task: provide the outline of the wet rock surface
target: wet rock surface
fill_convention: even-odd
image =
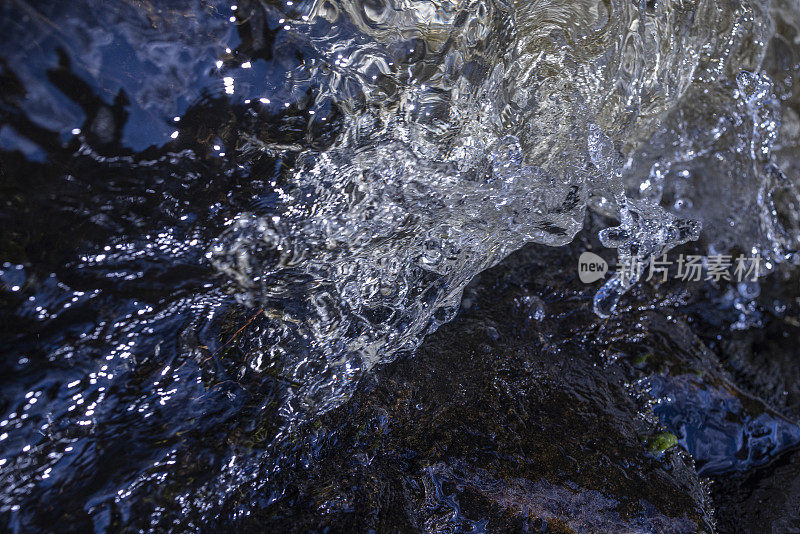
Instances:
[[[286,491],[265,508],[231,520],[240,527],[293,525],[295,531],[374,531],[601,532],[752,532],[757,522],[775,532],[799,525],[790,511],[797,497],[778,488],[795,474],[793,461],[784,460],[797,435],[792,418],[740,387],[717,355],[701,339],[714,327],[692,310],[720,288],[646,285],[636,290],[619,315],[604,321],[591,313],[592,288],[579,283],[570,264],[593,243],[583,237],[570,246],[557,249],[529,246],[484,274],[468,288],[460,316],[431,335],[413,357],[404,357],[379,369],[345,405],[324,415],[314,426],[313,439],[300,446],[288,470],[280,474]],[[785,432],[762,450],[739,435],[751,432],[748,423],[759,418]],[[223,508],[233,517],[238,506],[249,508],[255,494],[232,497]],[[716,409],[685,409],[706,396],[721,404]],[[669,418],[655,418],[661,404],[672,407]]]
[[[652,445],[660,430],[641,410],[626,387],[628,368],[604,361],[603,346],[591,342],[606,325],[590,312],[591,290],[562,274],[570,271],[565,264],[545,268],[543,261],[572,262],[572,249],[545,250],[532,246],[486,274],[467,292],[468,310],[428,338],[414,358],[404,358],[384,367],[345,405],[320,419],[323,428],[337,429],[332,440],[326,441],[312,467],[290,485],[289,496],[268,509],[270,513],[243,520],[243,524],[295,525],[296,530],[404,531],[409,530],[515,532],[710,532],[713,514],[704,484],[694,471],[690,457],[674,449],[659,452]],[[548,319],[536,320],[530,306],[547,308]]]
[[[800,532],[800,463],[800,455],[796,449],[782,455],[765,468],[760,468],[749,473],[718,477],[712,486],[712,495],[718,519],[718,532],[752,532],[791,533]]]

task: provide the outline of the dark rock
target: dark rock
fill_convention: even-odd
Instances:
[[[769,465],[747,473],[716,478],[711,487],[714,506],[717,510],[719,533],[747,533],[754,532],[787,534],[800,532],[800,450],[795,449],[786,453]]]
[[[322,417],[319,425],[328,436],[308,472],[293,472],[288,496],[238,522],[243,527],[291,525],[291,531],[356,531],[403,532],[411,530],[513,532],[695,532],[712,530],[711,508],[706,505],[706,492],[687,455],[676,449],[652,452],[647,439],[657,434],[659,427],[646,417],[627,390],[623,366],[605,364],[601,353],[585,342],[602,324],[589,310],[591,291],[572,280],[574,268],[540,269],[546,261],[569,263],[575,256],[569,248],[530,247],[486,274],[468,292],[472,307],[428,338],[415,356],[403,358],[380,369],[348,403]],[[535,271],[546,279],[528,284],[553,310],[542,322],[531,319],[527,311],[511,314],[520,292],[519,281]],[[229,510],[249,501],[247,494],[241,502],[228,502]]]

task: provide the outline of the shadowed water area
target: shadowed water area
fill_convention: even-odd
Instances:
[[[800,532],[800,257],[800,4],[795,0],[529,1],[196,1],[30,2],[11,0],[0,4],[0,315],[0,524],[13,532],[632,532]],[[619,273],[631,259],[653,260],[684,255],[760,258],[760,276],[750,279],[678,280],[674,264],[663,278]],[[589,250],[610,264],[610,273],[593,284],[579,281],[578,258]]]

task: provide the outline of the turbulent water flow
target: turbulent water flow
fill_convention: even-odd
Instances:
[[[603,247],[617,250],[618,264],[657,257],[692,240],[707,254],[761,255],[767,272],[792,272],[800,239],[800,5],[797,0],[529,0],[327,0],[275,2],[199,2],[181,12],[166,4],[119,1],[108,10],[77,3],[41,7],[17,0],[2,5],[2,33],[15,37],[2,45],[3,119],[0,141],[7,164],[32,170],[30,190],[8,186],[8,231],[0,277],[14,311],[5,328],[16,345],[8,370],[26,378],[11,385],[1,425],[3,512],[24,525],[20,505],[36,487],[45,493],[74,480],[61,466],[96,466],[120,453],[119,435],[165,444],[161,450],[136,450],[124,483],[94,477],[92,521],[99,526],[116,521],[103,503],[114,500],[123,516],[132,512],[119,502],[166,478],[187,434],[222,435],[197,462],[216,472],[191,497],[178,487],[171,500],[178,509],[211,512],[228,502],[210,487],[240,488],[256,480],[278,480],[286,462],[310,463],[325,435],[304,434],[302,448],[293,432],[346,401],[369,371],[417,348],[425,336],[456,316],[469,281],[527,244],[566,246],[583,229],[588,213],[610,223],[598,233]],[[613,274],[594,295],[593,311],[608,319],[639,279]],[[261,451],[242,454],[222,427],[242,411],[252,416],[232,432]],[[64,365],[60,377],[29,367],[31,359]],[[781,427],[787,447],[800,440],[796,427]],[[265,506],[282,497],[277,481],[262,498]],[[42,215],[25,203],[31,194],[45,208]],[[231,347],[243,354],[241,362],[223,359]],[[654,392],[679,387],[655,381]],[[192,417],[173,407],[192,405]]]
[[[314,59],[297,68],[292,77],[321,81],[323,88],[308,105],[311,121],[325,120],[325,111],[336,107],[343,115],[342,132],[329,149],[304,151],[286,184],[275,185],[276,212],[263,216],[240,214],[211,249],[214,265],[237,282],[247,300],[272,311],[254,367],[262,369],[280,362],[287,379],[300,384],[287,410],[323,409],[345,396],[362,373],[404,349],[413,349],[424,335],[454,316],[467,281],[529,241],[555,246],[569,242],[582,226],[587,206],[619,220],[621,225],[601,232],[603,245],[618,249],[621,262],[661,255],[676,245],[699,238],[702,223],[710,251],[732,253],[735,247],[779,264],[796,248],[799,233],[797,188],[778,166],[771,152],[780,128],[781,104],[762,65],[774,30],[768,2],[568,2],[480,2],[316,3],[289,8],[283,23],[314,49]],[[614,277],[605,283],[595,299],[596,312],[606,317],[637,277]],[[253,143],[252,150],[281,150],[266,143]]]

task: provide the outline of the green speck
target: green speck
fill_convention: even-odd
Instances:
[[[669,432],[663,432],[656,435],[649,440],[649,448],[651,452],[660,453],[665,451],[677,445],[677,437],[673,434]]]

